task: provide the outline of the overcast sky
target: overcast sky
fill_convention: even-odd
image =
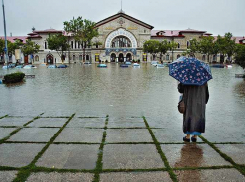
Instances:
[[[214,35],[223,35],[227,32],[231,32],[235,36],[245,36],[245,0],[123,0],[123,4],[122,6],[125,13],[153,26],[155,30],[183,30],[188,28],[205,31]],[[7,35],[9,36],[11,31],[14,36],[24,36],[31,32],[33,25],[38,30],[42,30],[52,28],[62,30],[64,21],[68,21],[74,17],[81,16],[86,19],[96,22],[115,14],[121,9],[121,0],[4,0],[7,29]],[[1,3],[0,24],[0,35],[4,35],[3,20],[2,5]]]

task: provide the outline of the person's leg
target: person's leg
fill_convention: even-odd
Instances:
[[[186,134],[186,135],[187,136],[183,137],[183,141],[188,142],[190,142],[190,134]]]
[[[197,140],[197,135],[193,135],[191,138],[192,142],[196,142]]]
[[[190,139],[190,134],[186,134],[186,138],[189,139]]]

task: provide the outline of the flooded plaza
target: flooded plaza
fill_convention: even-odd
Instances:
[[[177,90],[177,81],[170,77],[167,67],[159,69],[148,64],[141,64],[141,68],[122,68],[117,64],[110,63],[107,68],[97,68],[96,64],[89,65],[71,64],[67,69],[50,69],[40,66],[36,69],[20,70],[29,75],[35,75],[35,78],[27,78],[25,82],[17,85],[0,85],[2,95],[0,113],[0,180],[9,182],[13,180],[22,181],[94,181],[101,182],[118,181],[122,182],[131,181],[178,181],[182,182],[191,181],[245,181],[244,156],[245,144],[244,126],[245,96],[245,81],[241,78],[235,78],[235,74],[242,73],[243,69],[235,65],[232,69],[220,68],[212,69],[213,79],[208,82],[209,86],[210,99],[207,105],[206,132],[198,139],[198,143],[185,144],[182,140],[182,116],[177,109],[179,94]],[[0,75],[18,71],[15,69],[0,70]]]

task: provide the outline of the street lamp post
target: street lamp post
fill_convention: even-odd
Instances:
[[[5,54],[5,62],[7,65],[8,67],[8,50],[7,43],[6,28],[5,14],[4,5],[4,1],[2,0],[3,15],[4,27],[5,41],[5,50],[4,48]]]

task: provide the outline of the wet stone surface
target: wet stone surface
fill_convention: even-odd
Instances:
[[[0,171],[0,181],[3,182],[12,182],[15,177],[16,177],[17,171]]]
[[[222,152],[226,154],[227,155],[232,158],[235,163],[245,165],[245,144],[218,144],[214,145],[217,146],[221,151]]]
[[[15,128],[0,128],[0,139],[1,139],[7,136],[12,132],[17,129]]]
[[[55,140],[54,142],[80,142],[97,143],[101,143],[104,130],[102,129],[93,129],[75,128],[65,128],[59,135]]]
[[[216,166],[231,165],[231,164],[224,160],[216,151],[206,144],[165,144],[167,145],[163,144],[161,146],[163,152],[166,156],[171,167],[181,168],[182,167],[203,167]]]
[[[87,173],[59,173],[55,172],[47,173],[39,172],[41,173],[32,173],[28,179],[27,178],[27,182],[49,182],[79,182],[77,181],[86,182],[92,182],[94,175],[95,174]]]
[[[109,144],[104,146],[103,155],[103,168],[106,169],[145,169],[158,168],[162,168],[164,167],[164,163],[162,162],[161,158],[156,149],[155,145],[151,144],[139,144],[135,145],[131,144]]]
[[[6,117],[1,119],[0,120],[0,126],[22,126],[32,120],[33,120],[33,117]]]
[[[26,126],[31,127],[61,127],[66,123],[64,122],[68,121],[68,118],[40,118],[36,120],[28,125]]]
[[[191,170],[175,171],[176,174],[178,178],[179,182],[205,182],[209,181],[216,182],[243,182],[245,181],[245,177],[238,171],[235,169],[209,169],[205,170]]]
[[[220,142],[241,142],[245,143],[245,135],[242,133],[236,132],[236,131],[229,128],[230,129],[223,129],[218,131],[212,132],[214,131],[206,131],[208,132],[204,134],[206,135],[203,135],[208,141],[213,142],[219,143]],[[226,131],[225,134],[226,133],[224,136],[224,130]],[[216,126],[215,128],[217,128]],[[239,129],[239,126],[238,127]]]
[[[110,119],[109,117],[109,122],[111,122],[116,123],[114,122],[119,123],[143,123],[144,125],[144,121],[143,118],[139,117],[135,118],[125,118],[123,117],[119,118],[115,118],[111,117]]]
[[[51,112],[47,111],[41,116],[44,117],[58,117],[56,116],[63,117],[67,117],[68,118],[72,116],[72,114],[73,114],[75,113],[71,111],[71,112],[63,110],[62,111],[60,110],[56,110],[55,112]]]
[[[10,137],[11,138],[7,140],[9,141],[20,141],[37,142],[48,142],[52,136],[58,132],[59,130],[59,128],[24,128],[17,133]]]
[[[141,122],[125,122],[121,121],[123,122],[109,122],[107,126],[109,128],[146,128],[145,123]]]
[[[182,142],[183,142],[183,137],[185,135],[181,133],[183,132],[177,132],[177,133],[171,130],[167,129],[152,129],[153,132],[155,136],[158,141],[158,142],[163,143],[169,143],[176,142],[174,143],[179,142],[177,143]],[[200,141],[202,140],[200,139],[199,139]]]
[[[31,163],[31,162],[38,153],[39,152],[40,152],[45,145],[43,144],[1,144],[0,147],[0,166],[20,167],[26,166],[27,165]]]
[[[106,118],[73,118],[66,127],[75,128],[103,128],[105,127],[105,122]]]
[[[97,157],[97,155],[99,151],[99,145],[81,145],[67,144],[63,144],[55,145],[57,144],[52,144],[38,161],[35,165],[45,167],[51,168],[68,169],[94,169],[96,165]]]
[[[162,181],[167,182],[172,182],[171,178],[169,176],[168,172],[126,172],[118,172],[116,173],[108,173],[100,174],[100,182],[138,182],[158,182]]]
[[[131,142],[153,142],[152,138],[150,134],[147,129],[108,129],[107,132],[106,142],[110,143],[114,143]]]

